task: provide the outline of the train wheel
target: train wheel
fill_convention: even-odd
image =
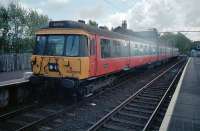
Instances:
[[[7,106],[9,102],[10,95],[9,94],[9,90],[7,89],[4,89],[0,90],[0,108],[3,108]]]

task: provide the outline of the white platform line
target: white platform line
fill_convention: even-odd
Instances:
[[[169,126],[169,124],[171,120],[172,115],[177,101],[178,95],[179,95],[183,80],[184,76],[185,76],[186,70],[192,58],[190,57],[185,67],[184,68],[183,72],[177,86],[172,98],[167,110],[167,111],[164,118],[159,130],[160,131],[167,131]]]
[[[15,79],[6,81],[0,82],[0,87],[6,86],[19,84],[22,83],[29,82],[29,80],[22,78],[18,79]]]

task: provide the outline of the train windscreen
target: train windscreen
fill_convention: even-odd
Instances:
[[[65,41],[65,37],[63,36],[56,36],[50,35],[52,36],[48,36],[47,44],[45,50],[45,55],[58,56],[64,55],[63,54]]]
[[[36,44],[34,52],[35,55],[40,55],[57,56],[68,56],[72,57],[79,56],[88,56],[88,41],[86,36],[80,35],[46,35],[44,36],[38,35],[36,39]]]

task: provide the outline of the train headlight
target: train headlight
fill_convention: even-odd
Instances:
[[[54,70],[57,71],[58,70],[58,66],[56,65],[54,65]]]
[[[53,65],[49,65],[49,70],[53,70],[54,69]]]
[[[58,71],[58,65],[55,63],[49,63],[48,67],[49,69],[49,71]]]

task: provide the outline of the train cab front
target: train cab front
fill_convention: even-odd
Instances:
[[[57,86],[61,86],[67,88],[74,88],[80,80],[85,79],[89,77],[89,69],[88,38],[87,34],[83,34],[85,33],[76,30],[76,31],[68,29],[40,29],[36,34],[36,45],[31,60],[33,75],[30,79],[31,83],[36,84],[43,84],[56,83],[56,88],[60,88]]]

